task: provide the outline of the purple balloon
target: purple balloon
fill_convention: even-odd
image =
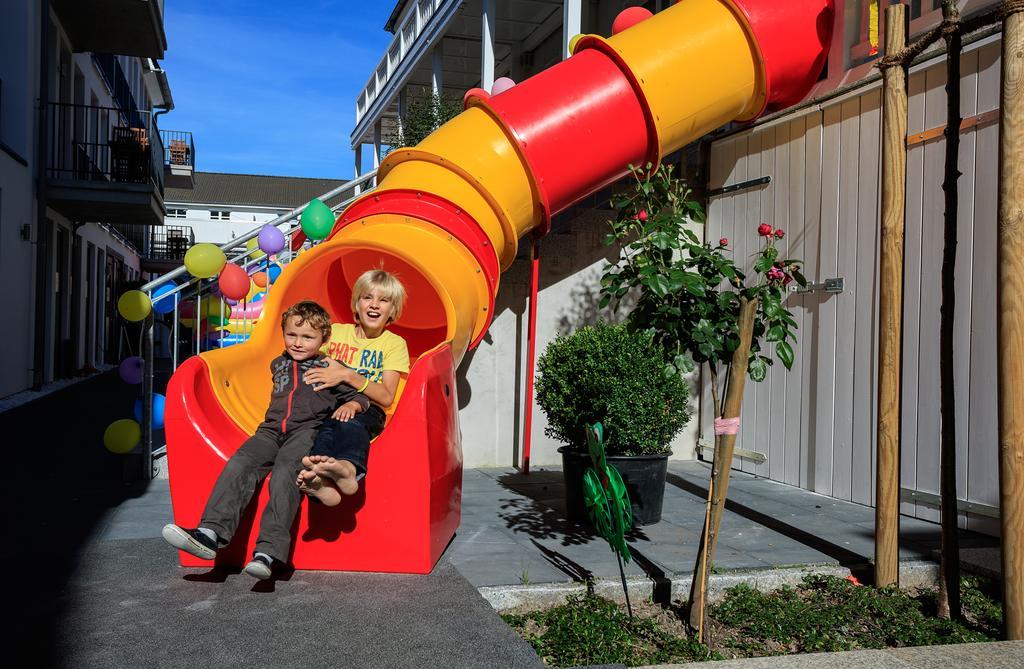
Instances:
[[[285,238],[283,232],[276,227],[268,224],[262,227],[258,235],[258,244],[261,250],[268,255],[276,254],[284,248],[285,244]]]
[[[144,367],[144,362],[141,357],[133,356],[123,360],[119,367],[119,375],[124,382],[131,385],[136,385],[142,383]]]
[[[230,298],[224,298],[226,304],[230,306],[234,306],[238,304],[239,302],[240,301]]]
[[[515,81],[508,77],[500,77],[493,82],[491,89],[491,95],[497,95],[510,89],[516,85]]]

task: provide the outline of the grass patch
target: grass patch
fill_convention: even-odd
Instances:
[[[877,589],[852,583],[845,579],[828,576],[809,575],[798,588],[785,587],[770,593],[762,593],[743,585],[730,589],[723,602],[711,608],[711,615],[718,625],[719,635],[716,645],[754,654],[772,654],[843,651],[847,650],[991,641],[997,639],[998,627],[972,622],[971,608],[964,622],[934,618],[934,591],[923,591],[915,596],[895,588]],[[989,622],[996,604],[978,589],[976,580],[973,585],[965,582],[965,597]]]
[[[502,615],[503,619],[534,647],[547,665],[561,667],[592,664],[623,664],[627,666],[770,655],[991,641],[1000,639],[1002,619],[998,588],[987,580],[969,575],[962,580],[963,621],[944,620],[935,617],[935,590],[906,592],[893,588],[876,589],[833,576],[808,575],[800,585],[763,593],[743,585],[731,588],[722,602],[709,608],[707,631],[710,642],[706,647],[687,634],[681,605],[664,609],[645,602],[634,608],[640,614],[631,618],[619,604],[592,594],[568,597],[564,604],[544,611]]]
[[[629,666],[721,658],[694,640],[677,636],[668,632],[652,618],[631,617],[614,602],[593,594],[568,597],[566,603],[548,610],[518,615],[502,615],[503,619],[530,643],[548,665],[561,667],[594,664],[623,664]]]

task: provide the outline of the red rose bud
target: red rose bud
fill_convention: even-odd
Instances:
[[[781,229],[776,229],[774,232],[774,236],[779,239],[783,238],[785,234],[783,230]]]
[[[760,236],[766,237],[772,235],[772,226],[766,223],[763,223],[758,226],[757,231]]]
[[[719,245],[722,246],[727,246],[729,241],[728,238],[722,237],[719,241]]]
[[[648,218],[648,214],[646,210],[640,210],[637,215],[637,219],[642,222],[646,221]]]

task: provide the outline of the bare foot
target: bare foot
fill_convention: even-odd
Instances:
[[[303,469],[298,472],[296,482],[297,487],[303,492],[307,492],[310,487],[313,480],[315,479],[319,482],[320,477],[310,469]]]
[[[313,464],[312,471],[323,478],[333,481],[342,494],[351,495],[358,490],[357,472],[355,466],[347,460],[337,460],[333,458],[325,458],[319,462]],[[322,458],[324,456],[312,456]]]
[[[303,470],[299,475],[297,482],[299,490],[310,497],[315,498],[326,506],[336,506],[341,502],[342,496],[338,489],[332,480],[323,478],[308,470]],[[303,476],[310,473],[309,477]]]
[[[316,488],[311,487],[307,493],[309,496],[317,499],[325,506],[331,507],[336,506],[342,502],[342,495],[332,480],[317,477],[314,484]]]
[[[301,463],[304,468],[308,470],[311,470],[315,464],[322,463],[332,459],[328,456],[318,455],[308,455],[302,458]]]

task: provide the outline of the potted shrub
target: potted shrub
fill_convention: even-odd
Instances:
[[[603,423],[608,461],[622,476],[629,492],[635,523],[641,526],[660,521],[670,441],[690,420],[689,389],[686,382],[668,365],[661,348],[654,343],[649,334],[619,325],[598,325],[580,329],[551,343],[539,359],[535,398],[548,419],[546,434],[565,443],[559,450],[563,458],[567,511],[570,520],[585,520],[581,485],[583,472],[589,463],[586,444],[586,424]]]

